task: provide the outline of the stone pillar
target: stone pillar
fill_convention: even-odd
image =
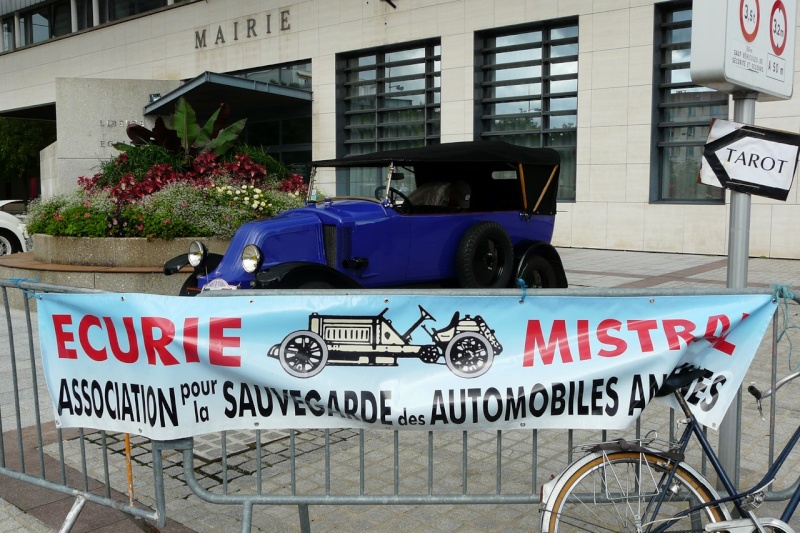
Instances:
[[[20,17],[18,12],[14,12],[14,43],[15,49],[22,47],[21,38],[21,32]]]
[[[73,33],[78,31],[79,28],[78,19],[77,0],[70,0],[71,25],[71,30]]]

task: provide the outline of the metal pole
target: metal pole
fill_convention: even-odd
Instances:
[[[750,213],[751,199],[749,194],[731,191],[728,251],[727,288],[746,288],[748,272]],[[730,476],[735,486],[739,485],[740,471],[739,466],[741,430],[741,408],[742,398],[741,389],[729,408],[719,428],[719,445],[718,450],[720,462]],[[755,117],[755,104],[758,92],[737,92],[733,94],[734,108],[734,121],[745,124],[753,124]]]

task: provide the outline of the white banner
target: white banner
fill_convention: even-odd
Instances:
[[[715,429],[738,390],[776,306],[769,295],[598,298],[528,296],[521,305],[518,297],[375,295],[176,297],[139,294],[42,294],[38,306],[40,343],[46,377],[59,425],[133,433],[164,440],[234,429],[377,427],[390,429],[625,428],[635,421],[670,372],[689,364],[706,370],[704,376],[693,382],[685,396],[701,422]]]

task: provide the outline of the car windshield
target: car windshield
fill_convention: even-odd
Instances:
[[[24,201],[20,200],[9,200],[4,201],[0,201],[0,211],[6,212],[19,218],[24,220],[26,213],[26,206]]]
[[[456,207],[473,211],[520,211],[528,214],[554,214],[556,210],[556,198],[560,161],[559,153],[549,148],[527,148],[496,141],[477,141],[440,144],[411,149],[403,149],[348,156],[340,159],[318,161],[313,164],[327,172],[335,169],[338,175],[328,174],[323,181],[337,183],[337,196],[374,198],[381,201],[392,191],[395,195],[391,205],[398,206],[410,204],[437,207]],[[388,169],[391,164],[394,168],[394,173],[403,175],[388,181]],[[405,213],[421,212],[406,208]]]

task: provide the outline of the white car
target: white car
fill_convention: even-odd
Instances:
[[[12,253],[32,251],[33,246],[32,239],[28,233],[24,221],[24,202],[20,200],[0,200],[0,255],[7,255]]]

